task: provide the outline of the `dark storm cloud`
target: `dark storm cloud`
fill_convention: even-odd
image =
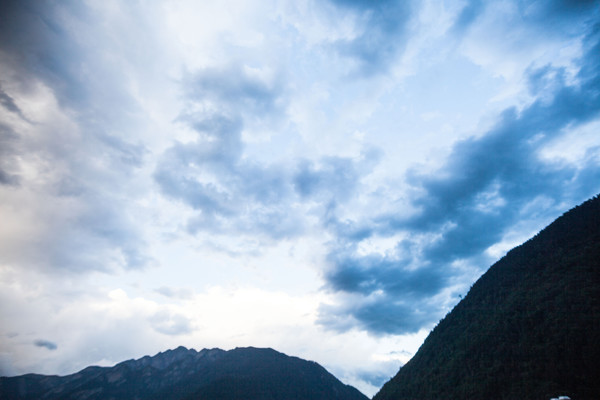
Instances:
[[[326,273],[325,278],[334,290],[369,295],[379,290],[394,295],[417,297],[430,296],[435,294],[447,284],[446,279],[440,271],[430,266],[424,266],[417,268],[409,264],[409,260],[376,255],[357,257],[354,253],[342,250],[330,255],[333,263],[337,268]]]
[[[597,24],[584,38],[584,52],[579,62],[579,70],[574,83],[567,84],[562,70],[550,66],[529,69],[530,88],[538,99],[521,110],[510,108],[503,112],[494,126],[482,135],[462,140],[455,145],[443,166],[433,173],[408,172],[407,179],[413,190],[410,202],[416,213],[400,218],[389,212],[370,221],[353,224],[365,227],[363,236],[342,236],[330,254],[330,269],[324,275],[329,289],[336,293],[345,294],[348,300],[337,306],[322,306],[320,323],[341,330],[358,327],[375,334],[398,334],[414,332],[433,323],[442,316],[444,308],[430,300],[449,288],[465,271],[455,266],[454,261],[485,263],[478,268],[488,267],[490,259],[481,255],[487,248],[499,242],[512,227],[523,221],[549,221],[565,210],[565,204],[573,206],[600,191],[600,155],[598,147],[589,148],[584,158],[575,164],[541,158],[540,151],[568,131],[600,117],[600,31]],[[393,252],[384,256],[359,254],[355,243],[375,235],[389,236],[402,231],[409,236],[399,243]],[[546,202],[544,207],[534,206],[541,201]]]
[[[2,254],[11,262],[32,264],[47,271],[62,270],[76,271],[111,270],[110,264],[138,269],[149,260],[142,254],[143,243],[128,213],[128,206],[121,195],[125,186],[124,181],[142,166],[146,150],[142,145],[129,143],[123,134],[131,125],[131,117],[136,110],[135,103],[127,92],[124,75],[105,56],[103,39],[96,18],[84,4],[75,2],[4,1],[0,7],[0,60],[11,85],[0,88],[0,105],[29,124],[29,132],[22,132],[23,126],[6,121],[0,131],[0,182],[5,185],[19,186],[27,193],[36,193],[32,212],[48,218],[39,222],[41,236],[21,244],[26,247],[17,255]],[[25,115],[28,108],[19,107],[19,94],[35,95],[41,86],[49,92],[66,118],[42,124]],[[31,166],[53,165],[53,169],[42,167],[44,178],[30,181],[19,175],[19,167],[27,162]],[[57,209],[52,216],[44,214],[48,204],[64,204],[71,202],[70,210]],[[57,126],[68,117],[69,125]]]
[[[425,301],[421,298],[395,296],[384,294],[363,298],[345,298],[341,304],[331,305],[327,304],[321,305],[317,322],[330,329],[342,332],[356,328],[366,331],[373,335],[395,334],[399,335],[418,332],[421,328],[428,327],[432,320],[432,315],[439,315],[441,306],[433,301]]]
[[[12,78],[22,85],[27,86],[41,80],[51,87],[60,104],[77,110],[78,118],[96,121],[101,126],[108,128],[124,121],[123,110],[134,111],[135,107],[124,86],[115,83],[120,79],[114,65],[107,61],[102,51],[94,51],[86,41],[99,32],[94,31],[97,16],[83,3],[73,1],[59,2],[45,2],[9,0],[1,5],[0,48],[9,55],[5,61],[19,69],[22,73]],[[95,42],[93,46],[100,47],[106,44]]]
[[[424,302],[420,299],[407,298],[399,301],[398,296],[381,296],[372,301],[361,302],[351,314],[358,320],[361,328],[374,334],[386,333],[399,334],[413,333],[417,332],[428,324],[431,320],[432,315],[438,314],[440,306],[429,302]]]
[[[34,341],[34,345],[38,347],[42,347],[47,349],[50,350],[55,350],[59,347],[55,343],[47,340],[40,340],[42,339]]]
[[[553,83],[547,86],[553,90],[520,112],[510,108],[504,112],[495,127],[479,138],[472,138],[461,141],[454,148],[444,167],[435,174],[425,175],[414,173],[410,176],[411,184],[422,189],[422,194],[412,201],[419,210],[419,214],[405,220],[390,221],[414,230],[430,231],[439,230],[445,225],[454,224],[444,232],[444,238],[430,250],[432,255],[449,259],[477,254],[496,241],[504,230],[519,219],[519,211],[535,198],[544,196],[557,202],[567,201],[571,204],[594,194],[599,189],[597,181],[581,182],[583,168],[598,169],[598,164],[577,166],[543,160],[539,156],[540,149],[552,140],[562,135],[565,129],[571,129],[598,117],[600,110],[600,101],[597,62],[598,42],[588,45],[577,79],[579,83],[575,85],[566,85],[560,73],[547,77],[549,69],[542,69],[542,75]],[[540,72],[534,71],[532,80],[540,81]],[[468,241],[469,234],[477,238]],[[459,245],[466,242],[466,246]]]
[[[399,242],[395,253],[383,256],[378,254],[358,255],[355,248],[340,248],[330,253],[330,264],[332,268],[323,275],[330,291],[349,294],[348,300],[336,305],[323,305],[320,310],[319,323],[333,329],[342,331],[355,327],[365,330],[375,335],[386,334],[401,334],[417,332],[443,312],[443,305],[431,299],[451,284],[451,280],[457,272],[449,267],[441,269],[439,264],[428,262],[416,262],[419,258],[418,248],[408,241]]]
[[[1,47],[11,55],[10,59],[27,73],[20,76],[22,84],[27,84],[32,80],[40,78],[56,88],[60,99],[69,102],[87,101],[88,97],[86,92],[87,82],[83,81],[80,67],[77,63],[77,54],[81,54],[81,49],[61,24],[61,12],[75,13],[80,17],[89,17],[84,14],[85,9],[72,2],[66,7],[57,7],[53,4],[30,1],[10,1],[4,2],[2,13],[3,17],[0,30],[2,38]]]
[[[358,72],[362,75],[367,77],[381,73],[386,73],[392,63],[404,48],[407,38],[407,26],[412,10],[411,1],[401,1],[389,0],[379,1],[357,0],[330,0],[341,9],[350,10],[357,14],[360,27],[362,31],[353,39],[339,40],[335,45],[340,54],[351,57],[358,62]]]

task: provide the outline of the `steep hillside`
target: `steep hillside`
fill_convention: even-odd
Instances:
[[[400,399],[549,399],[563,394],[577,400],[600,399],[600,197],[595,197],[565,214],[527,242],[512,250],[485,273],[473,286],[466,297],[433,330],[417,353],[375,396],[375,400]]]
[[[143,399],[221,399],[225,400],[236,399],[286,400],[291,399],[342,400],[366,400],[367,398],[354,388],[343,384],[318,364],[282,354],[271,349],[239,348],[227,352],[219,349],[203,350],[199,352],[180,347],[151,357],[147,356],[137,360],[129,360],[112,367],[89,367],[75,374],[63,377],[30,374],[18,377],[0,378],[0,399],[28,400],[33,399]]]

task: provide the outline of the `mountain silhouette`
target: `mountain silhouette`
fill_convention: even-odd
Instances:
[[[365,396],[356,389],[342,383],[317,363],[286,355],[271,349],[247,348],[238,348],[228,351],[217,349],[204,349],[200,351],[180,347],[154,355],[122,362],[112,367],[88,367],[77,373],[63,377],[32,374],[15,377],[0,378],[0,398],[13,400],[46,399],[51,400],[88,399],[162,399],[183,400],[192,399],[253,400],[305,400],[367,400]]]
[[[533,238],[509,252],[489,269],[472,287],[468,294],[432,331],[416,354],[375,396],[374,400],[449,399],[547,399],[567,396],[575,400],[600,400],[600,197],[596,196],[563,215]]]

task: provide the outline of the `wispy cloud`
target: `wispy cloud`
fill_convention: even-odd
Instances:
[[[224,70],[204,70],[190,76],[182,85],[188,101],[186,110],[178,120],[197,134],[196,140],[186,143],[176,143],[163,154],[153,177],[165,195],[181,201],[199,212],[188,224],[188,230],[193,233],[200,231],[227,232],[249,232],[258,231],[274,237],[293,235],[302,225],[287,212],[285,199],[289,197],[292,189],[284,168],[244,159],[242,133],[245,126],[257,120],[269,119],[283,96],[282,90],[274,84],[252,75],[240,67],[231,67]]]
[[[244,156],[245,145],[242,136],[244,129],[260,120],[268,124],[268,120],[281,118],[285,92],[276,82],[268,82],[238,65],[217,71],[210,69],[191,74],[182,84],[188,100],[186,110],[177,120],[195,132],[197,139],[184,143],[176,143],[164,152],[153,176],[165,195],[182,202],[198,212],[186,225],[190,234],[199,232],[259,234],[276,239],[295,236],[304,231],[305,222],[301,215],[315,201],[322,208],[352,197],[366,165],[377,159],[377,151],[366,151],[361,159],[331,156],[314,161],[302,159],[276,163],[266,163]]]

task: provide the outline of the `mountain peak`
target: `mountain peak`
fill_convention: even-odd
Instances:
[[[368,400],[358,390],[342,383],[318,364],[280,353],[274,350],[249,347],[226,351],[219,349],[204,349],[199,352],[181,346],[175,349],[157,353],[154,357],[146,356],[139,359],[122,362],[111,368],[103,367],[87,368],[75,374],[64,377],[48,377],[41,375],[27,375],[10,378],[0,378],[0,398],[23,400],[42,398],[49,400],[68,399],[82,399],[97,400],[109,398],[180,399],[219,399],[224,400],[245,398],[252,399],[286,400],[291,398],[299,400]]]

